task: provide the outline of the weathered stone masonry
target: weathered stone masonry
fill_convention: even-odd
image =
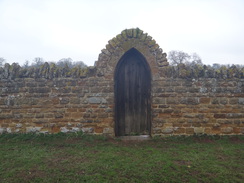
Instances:
[[[145,58],[150,68],[152,77],[151,100],[152,116],[151,125],[151,135],[181,135],[204,134],[244,134],[244,79],[236,78],[220,78],[208,77],[192,78],[172,77],[172,75],[168,74],[169,70],[166,54],[160,48],[152,38],[139,29],[129,29],[124,31],[108,42],[110,43],[103,49],[94,67],[83,69],[73,69],[64,68],[60,70],[53,65],[45,64],[38,69],[32,69],[26,70],[15,65],[7,65],[0,70],[0,133],[14,133],[37,132],[46,133],[67,132],[73,132],[82,131],[88,133],[114,135],[114,128],[115,124],[114,115],[114,73],[118,62],[123,55],[132,48],[138,50]]]

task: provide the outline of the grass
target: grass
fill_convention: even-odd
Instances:
[[[116,139],[100,136],[85,135],[80,133],[76,134],[61,134],[49,135],[19,134],[4,134],[0,135],[0,181],[4,183],[11,182],[72,182],[172,182],[242,182],[244,178],[244,136],[204,136],[155,138],[151,140],[138,142],[134,141],[123,141]]]

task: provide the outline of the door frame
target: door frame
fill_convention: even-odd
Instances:
[[[116,66],[114,74],[114,91],[115,107],[115,111],[114,109],[115,115],[115,136],[121,136],[119,133],[118,115],[117,96],[118,85],[117,81],[119,70],[123,62],[127,58],[132,54],[136,54],[136,55],[140,61],[141,60],[146,70],[148,76],[149,85],[149,89],[148,93],[149,95],[147,107],[148,114],[147,117],[147,121],[148,125],[149,137],[151,134],[151,127],[152,123],[151,114],[151,85],[152,79],[150,67],[147,61],[143,55],[136,49],[134,48],[132,48],[129,50],[121,57]]]

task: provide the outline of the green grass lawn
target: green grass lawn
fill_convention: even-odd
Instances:
[[[244,136],[221,137],[219,136],[212,137],[206,136],[156,138],[146,141],[123,141],[102,136],[95,136],[80,134],[32,135],[34,134],[2,134],[0,137],[0,182],[14,182],[18,183],[27,182],[109,182],[210,182],[244,182]]]

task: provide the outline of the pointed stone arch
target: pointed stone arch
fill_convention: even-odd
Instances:
[[[159,78],[159,68],[162,67],[167,66],[168,64],[166,56],[167,56],[152,37],[138,28],[133,29],[125,29],[119,34],[115,37],[110,40],[106,46],[99,55],[98,60],[94,63],[97,68],[97,72],[98,76],[111,75],[111,78],[114,74],[115,70],[117,64],[120,59],[126,52],[132,48],[134,48],[140,52],[146,59],[151,70],[152,74],[152,79]]]

